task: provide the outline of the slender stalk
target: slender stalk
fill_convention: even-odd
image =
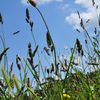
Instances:
[[[65,82],[69,73],[69,70],[71,66],[74,55],[74,54],[76,47],[76,42],[72,51],[72,53],[70,59],[69,65],[66,67],[68,67],[66,75],[65,74],[64,84],[65,86]]]
[[[44,78],[45,78],[45,76],[42,65],[40,58],[39,52],[37,50],[38,60],[40,64],[41,68]],[[36,48],[37,45],[34,34],[33,35],[33,31],[31,31],[33,39],[35,46]],[[38,70],[39,72],[38,73],[40,74],[40,66]]]
[[[100,55],[98,51],[96,49],[89,35],[88,31],[84,28],[85,31],[93,47],[95,52],[97,53],[98,57],[100,57]]]
[[[39,13],[44,23],[48,33],[49,33],[50,37],[51,36],[50,33],[48,26],[43,15],[39,9],[37,8],[39,7],[35,7],[36,9]],[[55,46],[53,40],[52,41],[54,48],[54,53],[55,63],[56,73],[57,71],[57,64],[56,55],[56,51]]]
[[[41,17],[44,23],[48,33],[50,37],[51,37],[49,29],[47,24],[43,15],[36,5],[34,1],[28,0],[31,5],[37,10]],[[51,40],[53,45],[54,53],[55,63],[56,73],[58,69],[57,67],[56,56],[56,52],[54,43],[52,39]]]
[[[39,7],[35,7],[36,9],[39,13],[45,25],[48,32],[50,32],[47,24],[43,15],[39,9],[37,8]]]
[[[0,39],[1,39],[3,46],[4,51],[6,48],[5,36],[3,31],[3,25],[1,25],[1,33],[2,33],[2,35],[0,35]],[[6,69],[6,67],[7,67],[7,75],[9,72],[8,72],[8,58],[7,58],[7,55],[4,55],[4,69]],[[7,65],[7,66],[6,66]]]
[[[3,46],[4,49],[5,47],[4,40],[3,39],[1,35],[0,34],[0,38],[2,42]]]

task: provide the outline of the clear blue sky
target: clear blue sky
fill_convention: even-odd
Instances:
[[[41,52],[44,46],[46,46],[46,30],[44,24],[36,10],[31,7],[31,6],[23,4],[21,0],[0,0],[0,11],[3,17],[4,22],[3,27],[3,31],[5,34],[6,42],[8,47],[10,47],[9,51],[8,52],[9,62],[15,62],[16,53],[23,57],[26,57],[27,51],[27,46],[29,42],[34,43],[33,42],[29,28],[25,20],[25,11],[27,7],[29,8],[31,17],[34,23],[34,27],[33,31],[37,42],[39,44],[39,48]],[[75,19],[77,15],[75,14],[78,9],[80,11],[82,15],[86,17],[85,20],[86,20],[89,18],[93,19],[94,22],[95,16],[91,17],[92,13],[92,10],[89,10],[89,6],[86,2],[82,2],[85,0],[62,0],[59,2],[60,0],[52,0],[52,2],[50,2],[42,4],[40,3],[38,6],[39,8],[42,12],[47,22],[50,29],[51,34],[55,44],[57,48],[57,53],[59,53],[63,54],[64,50],[64,46],[68,46],[69,50],[73,46],[76,38],[78,38],[82,39],[82,34],[77,33],[74,28],[78,28],[77,21],[77,19]],[[20,30],[20,33],[15,36],[12,35],[13,32],[17,31]],[[1,33],[1,28],[0,30],[0,35]],[[34,44],[33,43],[33,48],[34,48]],[[39,0],[41,1],[43,0]],[[92,0],[88,0],[90,1]]]

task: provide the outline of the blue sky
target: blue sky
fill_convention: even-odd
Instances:
[[[91,23],[95,23],[97,18],[94,9],[92,8],[92,4],[91,0],[35,0],[37,3],[37,5],[42,12],[48,24],[51,34],[52,37],[57,48],[57,53],[59,54],[63,54],[64,52],[64,48],[66,45],[69,49],[73,46],[76,39],[76,38],[80,38],[82,41],[82,34],[77,33],[75,30],[76,28],[80,29],[79,25],[79,21],[78,17],[76,13],[77,10],[80,11],[80,15],[84,17],[83,18],[85,21],[89,19],[91,19],[90,24],[87,25],[87,27],[91,27]],[[34,27],[33,31],[37,42],[39,44],[39,48],[41,52],[42,51],[44,46],[47,46],[46,41],[46,30],[44,24],[41,19],[37,11],[27,4],[25,0],[0,0],[0,11],[3,17],[4,22],[3,27],[3,31],[5,34],[6,43],[8,47],[10,47],[9,51],[8,52],[9,62],[15,62],[16,53],[17,54],[18,54],[22,57],[26,57],[27,53],[27,46],[29,42],[33,43],[33,48],[34,50],[34,45],[30,31],[28,26],[25,20],[25,12],[26,8],[29,8],[31,19],[32,19],[34,23]],[[15,36],[12,35],[12,33],[17,31],[20,30],[20,33]],[[100,2],[99,0],[94,0],[99,4]],[[1,28],[0,30],[0,35],[1,33]]]

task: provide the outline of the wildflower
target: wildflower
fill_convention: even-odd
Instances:
[[[63,93],[63,97],[66,98],[70,99],[71,97],[69,94]]]

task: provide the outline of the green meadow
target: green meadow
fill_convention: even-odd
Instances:
[[[38,14],[38,15],[44,24],[46,29],[46,34],[44,34],[44,37],[46,37],[46,42],[47,46],[43,47],[43,52],[45,52],[45,57],[53,58],[53,61],[47,61],[50,63],[48,67],[44,70],[44,66],[40,56],[39,47],[40,44],[37,43],[34,34],[34,22],[31,16],[30,12],[28,8],[26,8],[25,17],[25,21],[26,19],[27,26],[30,30],[33,40],[32,44],[29,42],[27,46],[26,44],[27,50],[26,55],[27,55],[24,59],[19,56],[21,54],[16,54],[16,66],[12,63],[9,67],[7,64],[9,61],[8,56],[7,54],[11,47],[7,47],[5,40],[6,40],[3,33],[0,33],[0,41],[3,46],[3,49],[0,49],[0,80],[0,100],[100,100],[100,16],[99,14],[98,19],[97,26],[93,29],[93,36],[90,35],[87,28],[84,23],[85,23],[81,16],[79,11],[77,11],[77,14],[79,18],[80,22],[80,26],[82,30],[76,29],[77,33],[83,34],[81,33],[82,31],[85,35],[84,40],[84,44],[80,42],[80,38],[77,38],[71,49],[70,47],[70,52],[68,58],[62,57],[62,60],[56,51],[57,49],[53,39],[52,38],[48,25],[41,10],[33,0],[29,0],[28,2],[32,8],[36,10]],[[6,17],[1,15],[3,14],[1,12],[0,14],[0,27],[1,29],[4,23],[5,23],[3,19]],[[12,70],[16,67],[18,70],[19,75],[16,75]],[[20,33],[20,31],[16,31],[11,35],[15,36]],[[33,61],[35,61],[35,56],[37,56],[37,64]],[[92,0],[93,6],[94,8],[95,6],[94,0]],[[96,6],[95,11],[99,8]],[[33,44],[35,45],[34,50],[33,48]],[[89,21],[85,22],[88,23]]]

